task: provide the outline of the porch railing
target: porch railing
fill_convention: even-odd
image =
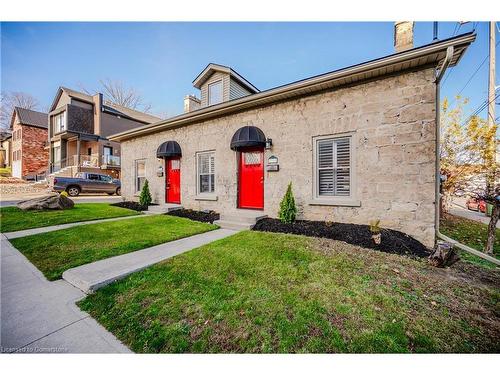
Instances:
[[[114,166],[120,166],[121,160],[122,159],[118,156],[110,155],[103,155],[102,158],[102,163],[103,165]]]

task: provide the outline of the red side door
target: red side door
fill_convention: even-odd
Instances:
[[[262,149],[254,149],[240,152],[239,167],[239,208],[258,209],[264,209],[264,154]]]
[[[166,203],[175,203],[180,204],[180,159],[167,159],[166,187]]]

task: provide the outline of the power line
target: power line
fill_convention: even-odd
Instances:
[[[463,87],[461,89],[455,97],[451,105],[450,106],[454,104],[456,101],[457,100],[456,97],[460,95],[463,91],[469,84],[477,73],[481,68],[487,60],[489,56],[489,52],[487,55],[480,64]],[[500,43],[500,41],[496,43],[496,45],[497,47]]]
[[[465,120],[462,124],[462,126],[465,126],[473,117],[477,115],[486,108],[487,108],[490,103],[494,101],[499,97],[500,97],[500,91],[499,93],[495,95],[495,97],[491,100],[490,101],[486,100]]]

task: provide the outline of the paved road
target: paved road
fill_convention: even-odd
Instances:
[[[450,207],[449,212],[450,214],[466,218],[472,220],[484,223],[485,224],[489,224],[490,218],[481,212],[468,210],[465,206],[465,199],[461,198],[454,198]],[[500,228],[500,220],[497,224],[497,228]]]
[[[50,282],[18,251],[1,234],[1,327],[0,352],[45,353],[126,353],[131,351],[126,347],[88,315],[77,308],[75,302],[85,296],[83,292],[63,280]]]
[[[83,196],[83,195],[71,199],[75,201],[75,203],[114,203],[122,201],[122,199],[120,196],[96,195],[89,195]],[[36,195],[32,195],[24,197],[0,197],[0,207],[10,206],[14,206],[20,201],[36,197]],[[37,196],[42,196],[46,194],[44,194]]]

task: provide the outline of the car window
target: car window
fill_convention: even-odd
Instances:
[[[91,180],[99,180],[99,176],[95,174],[88,174],[88,179]]]
[[[101,181],[105,182],[109,182],[113,179],[109,176],[105,175],[100,175],[100,177]]]

